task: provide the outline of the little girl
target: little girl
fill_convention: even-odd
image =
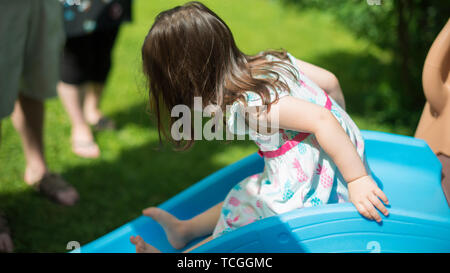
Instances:
[[[193,239],[212,234],[205,242],[260,219],[297,209],[331,203],[351,201],[362,216],[381,222],[377,209],[387,216],[388,212],[382,202],[388,204],[387,198],[368,174],[365,164],[364,143],[359,130],[344,110],[344,100],[337,80],[332,73],[311,64],[298,60],[286,52],[266,51],[254,56],[245,55],[236,46],[231,32],[225,23],[213,12],[199,2],[191,2],[163,12],[158,15],[145,40],[142,50],[144,72],[149,79],[151,100],[157,117],[159,131],[166,135],[162,119],[175,105],[182,104],[192,107],[194,97],[201,97],[205,105],[214,104],[224,109],[231,104],[231,115],[225,120],[228,130],[235,134],[247,134],[259,147],[259,154],[264,157],[265,167],[263,172],[247,178],[236,185],[229,193],[224,201],[191,219],[183,221],[158,208],[148,208],[142,212],[161,224],[174,248],[181,249]],[[159,252],[156,248],[144,242],[140,236],[133,236],[129,239],[136,247],[136,252]],[[278,128],[271,128],[271,133],[263,133],[249,121],[269,121],[278,120]],[[244,116],[246,108],[266,106],[265,110],[249,117]],[[194,140],[187,140],[182,148],[189,148]],[[180,147],[183,142],[171,140]],[[247,127],[237,126],[243,122]],[[175,121],[171,118],[169,126]]]

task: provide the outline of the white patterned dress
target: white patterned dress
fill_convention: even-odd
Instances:
[[[332,159],[322,150],[314,135],[301,132],[282,130],[270,136],[260,134],[248,127],[243,128],[238,126],[243,118],[243,103],[236,101],[231,108],[231,114],[227,121],[228,130],[237,135],[247,134],[260,147],[260,155],[264,156],[265,164],[263,172],[249,177],[237,184],[229,193],[224,202],[218,224],[214,230],[213,237],[217,237],[225,233],[263,218],[291,211],[299,208],[316,206],[324,204],[348,201],[348,192],[346,184]],[[293,96],[328,108],[341,125],[350,138],[362,160],[365,161],[364,150],[364,142],[358,128],[345,111],[330,97],[301,71],[292,55],[288,55],[291,64],[295,69],[294,73],[298,76],[297,80],[282,73],[279,78],[288,85],[290,92],[276,90],[280,98],[287,96]],[[255,92],[246,92],[248,106],[262,105],[261,99]],[[273,55],[268,55],[269,60],[276,61],[282,61]],[[272,99],[274,94],[272,89]]]

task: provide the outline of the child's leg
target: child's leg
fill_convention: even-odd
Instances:
[[[169,241],[174,248],[179,249],[183,248],[188,243],[194,239],[208,235],[212,233],[218,221],[220,215],[223,202],[222,202],[202,213],[188,220],[181,220],[161,209],[153,207],[144,210],[143,214],[150,217],[159,223],[163,227]],[[157,249],[145,243],[140,236],[130,238],[131,242],[136,245],[137,252],[160,252]],[[207,241],[203,241],[191,249],[192,249]]]
[[[204,212],[187,221],[189,228],[188,228],[193,238],[197,238],[209,235],[213,232],[216,226],[220,216],[223,204],[223,201]]]

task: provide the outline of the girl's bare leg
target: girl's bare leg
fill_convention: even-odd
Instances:
[[[180,220],[174,216],[165,211],[155,207],[148,208],[143,211],[143,214],[150,217],[159,223],[163,228],[171,245],[176,249],[180,249],[186,246],[191,240],[208,235],[212,233],[218,221],[221,212],[223,201],[202,213],[188,220]],[[137,252],[160,252],[156,248],[144,242],[140,236],[135,237],[131,236],[130,241],[137,246],[136,247]],[[211,237],[206,239],[195,246],[189,249],[189,251],[212,239]]]

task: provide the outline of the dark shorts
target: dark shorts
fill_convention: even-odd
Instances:
[[[119,26],[108,29],[95,32],[87,35],[70,38],[67,39],[63,54],[61,61],[61,79],[64,83],[79,85],[89,82],[100,83],[104,83],[108,75],[111,65],[111,53],[119,30]]]

